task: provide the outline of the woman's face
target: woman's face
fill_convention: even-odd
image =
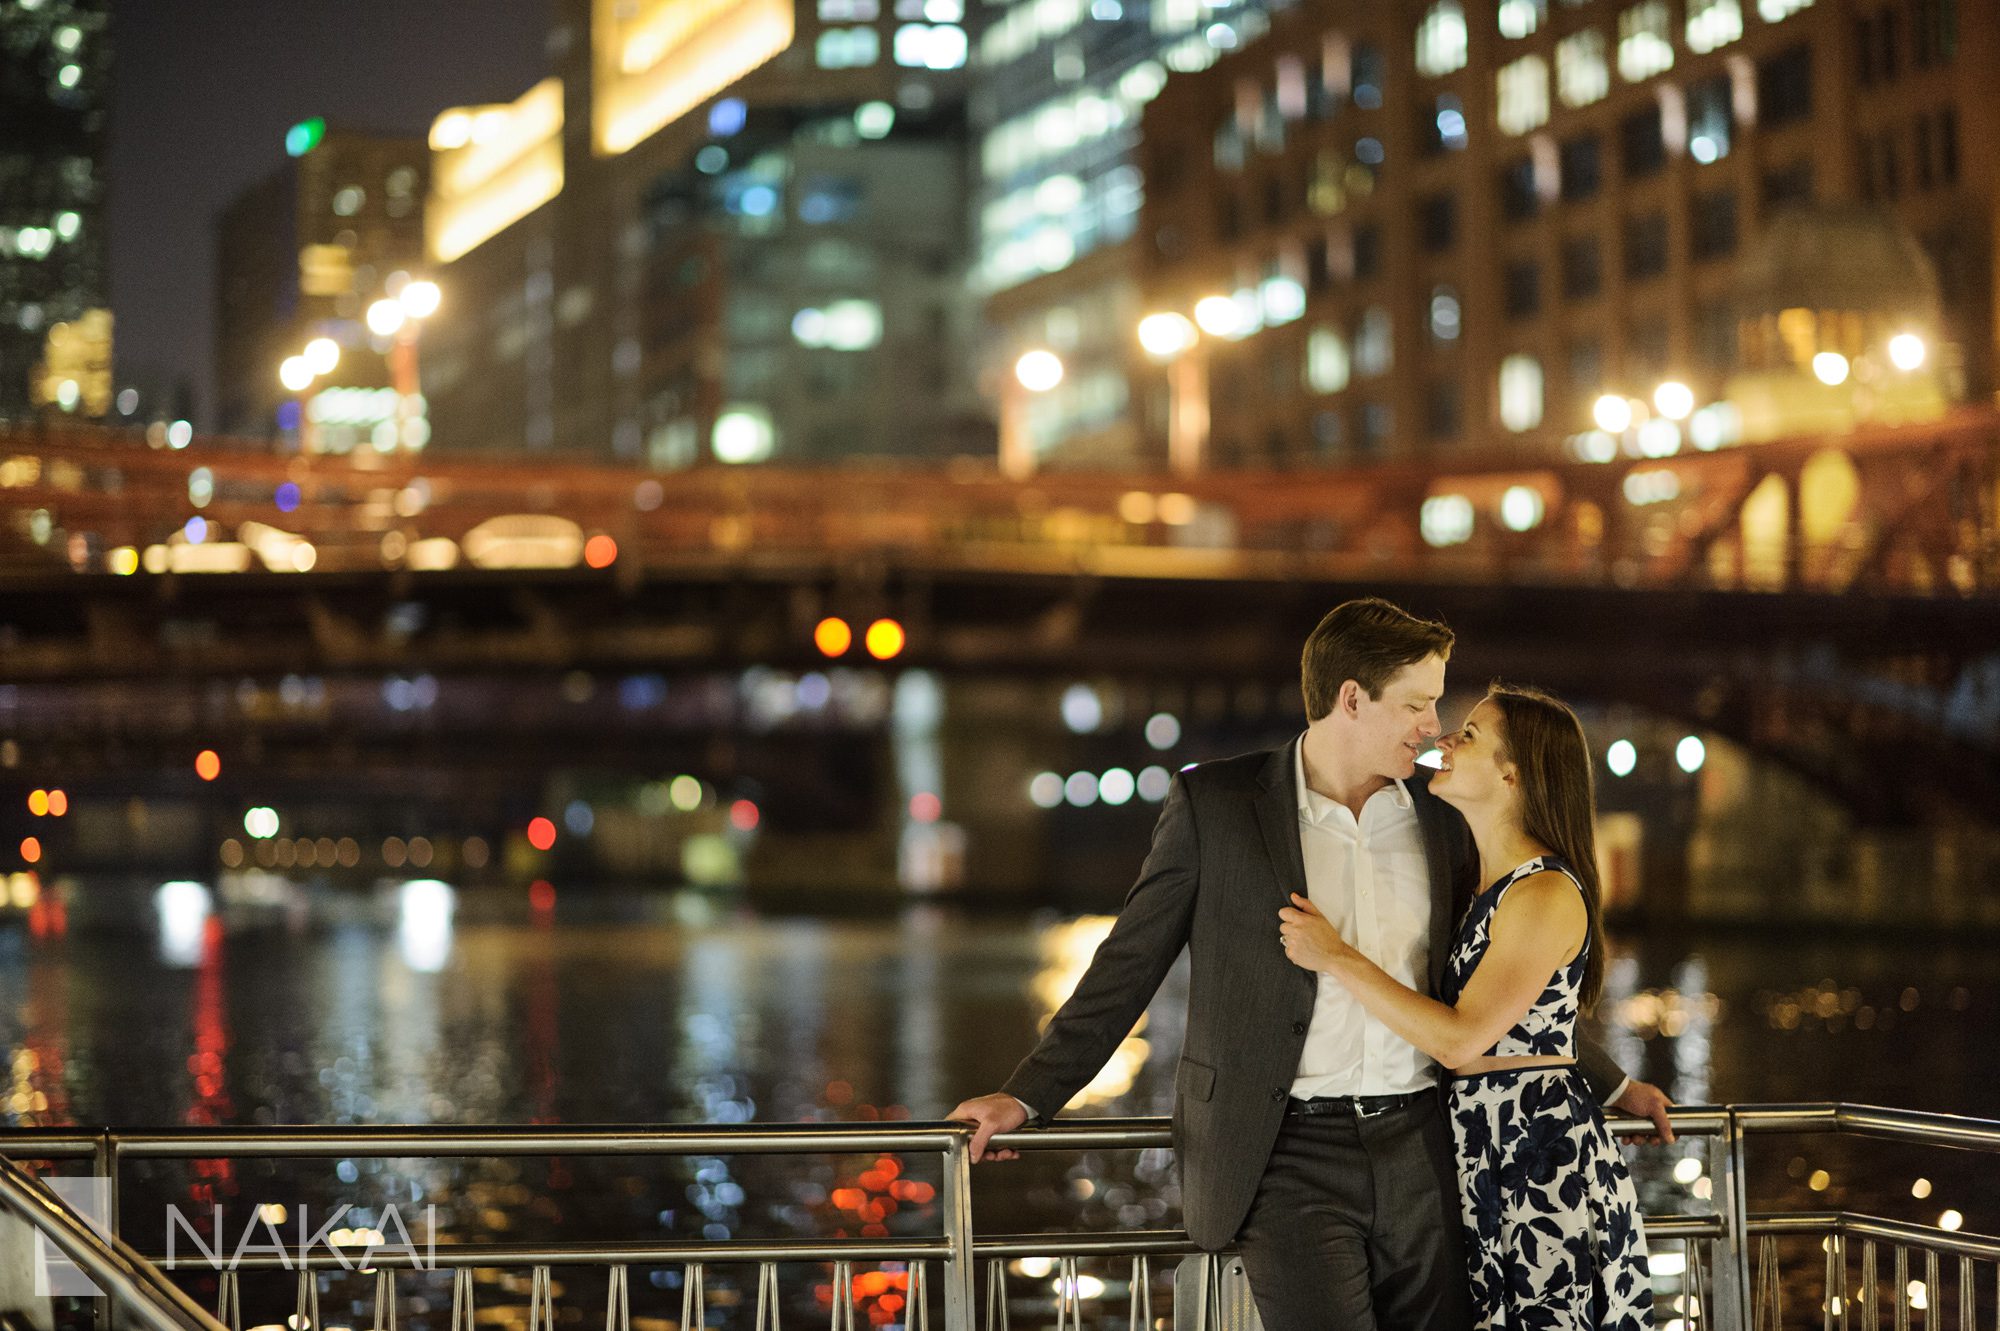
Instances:
[[[1515,766],[1505,758],[1501,734],[1502,718],[1498,708],[1489,700],[1482,700],[1470,713],[1461,729],[1443,736],[1436,742],[1443,762],[1429,784],[1429,789],[1456,807],[1467,810],[1511,798],[1514,786],[1510,779]]]

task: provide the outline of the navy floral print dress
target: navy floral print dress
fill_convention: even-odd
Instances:
[[[1478,1073],[1451,1081],[1447,1097],[1457,1156],[1475,1326],[1481,1331],[1552,1328],[1565,1331],[1640,1331],[1653,1325],[1650,1274],[1641,1217],[1630,1175],[1600,1110],[1573,1066]],[[1487,1055],[1574,1057],[1585,955],[1559,969],[1525,1016]],[[1443,1002],[1455,1003],[1488,948],[1491,917],[1509,886],[1536,873],[1553,870],[1577,881],[1568,864],[1552,855],[1525,862],[1475,898],[1458,931],[1441,988]]]

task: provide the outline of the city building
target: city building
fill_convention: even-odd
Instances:
[[[409,354],[408,339],[370,326],[371,306],[399,296],[405,283],[424,280],[424,203],[429,186],[430,156],[424,139],[366,133],[312,119],[292,127],[286,137],[284,163],[229,204],[218,219],[215,328],[216,424],[224,432],[277,439],[318,451],[346,451],[363,442],[382,447],[422,447],[419,405],[413,372],[395,363]],[[309,377],[289,363],[319,338],[331,343],[337,355]]]
[[[1145,397],[1149,449],[1193,465],[1277,465],[1443,456],[1504,443],[1602,460],[1941,413],[1951,400],[1993,392],[1999,102],[1983,84],[2000,59],[2000,24],[1960,17],[1955,0],[1688,0],[1507,0],[1492,6],[1437,0],[1421,6],[1320,3],[1279,16],[1265,38],[1166,88],[1145,115],[1142,299],[1160,361]]]
[[[1000,411],[1007,469],[1018,474],[1045,465],[1130,465],[1143,459],[1131,388],[1139,366],[1132,330],[1141,313],[1135,240],[1147,184],[1136,154],[1143,109],[1170,81],[1197,73],[1262,34],[1271,12],[1289,7],[1287,0],[1009,0],[990,6],[977,46],[972,118],[978,136],[975,197],[978,254],[973,286],[985,301],[984,385]],[[1024,353],[1041,358],[1043,381],[1023,383],[1014,366]]]
[[[964,294],[967,254],[964,85],[969,36],[958,0],[756,0],[752,3],[614,5],[605,0],[569,0],[559,11],[550,79],[510,105],[451,109],[434,122],[430,245],[443,306],[422,332],[423,379],[437,448],[458,451],[552,451],[678,467],[700,462],[827,461],[858,456],[991,455],[994,445],[970,369],[976,313]]]
[[[21,418],[47,411],[102,417],[113,411],[104,168],[109,73],[108,0],[21,0],[0,9],[0,243],[0,418]]]

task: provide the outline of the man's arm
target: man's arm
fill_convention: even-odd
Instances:
[[[1184,776],[1174,778],[1154,832],[1150,852],[1113,925],[1070,996],[1050,1020],[1039,1041],[998,1093],[962,1103],[948,1116],[977,1123],[972,1156],[978,1160],[991,1133],[1015,1129],[1029,1116],[1049,1120],[1097,1074],[1135,1025],[1189,939],[1198,879],[1198,837]]]
[[[1657,1134],[1639,1140],[1671,1143],[1676,1139],[1667,1115],[1672,1103],[1663,1090],[1629,1075],[1593,1037],[1578,1031],[1578,1069],[1592,1095],[1599,1103],[1637,1117],[1652,1119],[1656,1126]]]

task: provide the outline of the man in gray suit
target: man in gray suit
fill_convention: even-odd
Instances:
[[[973,1124],[972,1159],[1013,1157],[986,1147],[991,1136],[1053,1117],[1093,1077],[1133,1027],[1184,947],[1191,955],[1189,1010],[1173,1122],[1186,1229],[1204,1250],[1238,1246],[1266,1331],[1460,1331],[1470,1320],[1453,1148],[1432,1062],[1367,1014],[1339,984],[1291,964],[1281,947],[1278,913],[1300,891],[1363,953],[1411,987],[1436,989],[1460,911],[1475,889],[1479,858],[1464,821],[1417,778],[1417,758],[1440,732],[1437,711],[1453,634],[1372,597],[1335,607],[1307,639],[1301,668],[1308,729],[1279,749],[1193,766],[1174,779],[1138,880],[1082,979],[1001,1091],[960,1103],[949,1117]],[[1588,1040],[1579,1063],[1594,1093],[1621,1110],[1652,1119],[1670,1141],[1665,1094],[1629,1077]]]

